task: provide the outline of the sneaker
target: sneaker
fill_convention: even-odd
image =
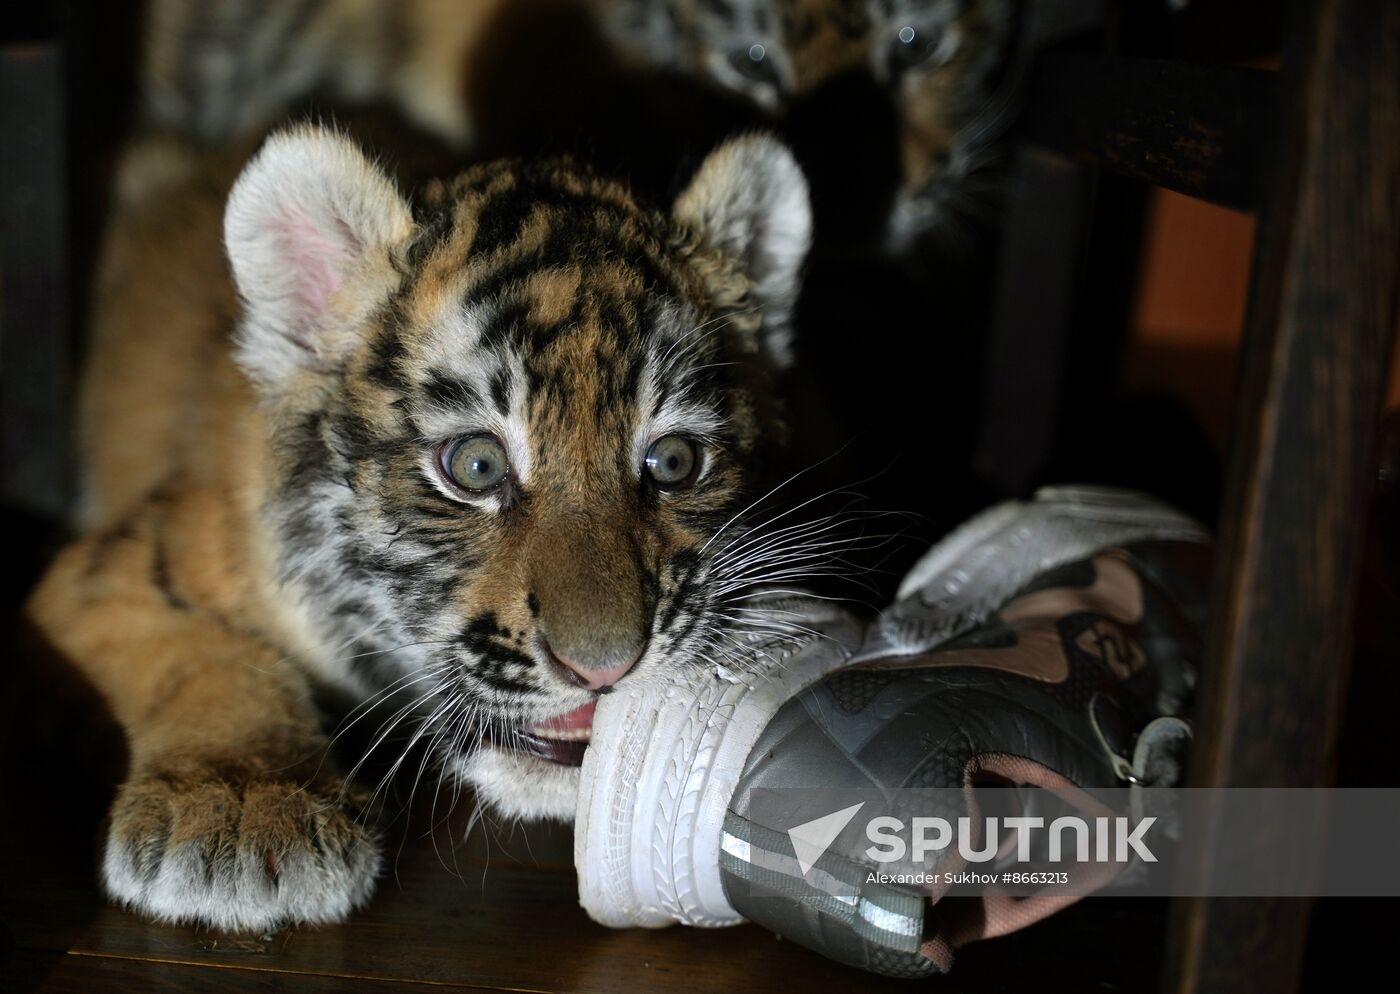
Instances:
[[[595,920],[613,927],[719,926],[750,919],[841,962],[897,977],[946,972],[958,945],[1023,927],[1074,899],[1055,896],[938,904],[939,892],[863,882],[871,866],[857,832],[839,832],[818,859],[805,865],[786,829],[752,803],[756,790],[888,790],[909,786],[963,788],[986,775],[1010,784],[1100,786],[1175,781],[1189,728],[1181,718],[1199,664],[1208,550],[1202,527],[1145,496],[1103,488],[1044,489],[1030,502],[1007,502],[977,516],[934,547],[909,573],[894,604],[866,629],[853,616],[825,601],[784,596],[764,602],[772,624],[752,637],[754,665],[741,676],[719,666],[663,688],[619,691],[601,699],[583,765],[574,844],[582,905]]]

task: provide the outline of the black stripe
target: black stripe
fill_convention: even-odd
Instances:
[[[432,370],[429,375],[428,380],[420,386],[419,391],[425,401],[438,407],[475,409],[481,406],[481,398],[477,390],[471,383],[440,370]]]
[[[175,588],[171,573],[164,530],[162,521],[156,527],[152,567],[152,579],[155,586],[160,591],[169,607],[181,611],[188,611],[192,608],[190,602],[180,595]]]

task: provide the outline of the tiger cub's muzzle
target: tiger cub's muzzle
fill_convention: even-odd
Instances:
[[[568,685],[604,692],[633,670],[645,651],[656,606],[655,584],[648,581],[639,536],[589,514],[561,515],[536,531],[529,555],[531,606],[535,616],[539,645],[557,675]]]

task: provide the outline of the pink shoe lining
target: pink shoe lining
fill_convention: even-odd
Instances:
[[[949,900],[942,914],[929,914],[929,928],[919,952],[945,971],[951,966],[954,950],[970,942],[1004,935],[1028,926],[1079,900],[1080,894],[1057,893],[1053,884],[1034,895],[1024,896],[986,894],[979,898],[960,898]],[[976,825],[982,817],[972,787],[993,778],[1014,785],[1034,786],[1050,790],[1087,816],[1113,816],[1115,812],[1044,764],[1021,756],[1002,753],[985,753],[971,758],[964,770],[964,784],[970,817]],[[1087,881],[1095,890],[1109,884],[1122,869],[1121,864],[1104,864]],[[944,874],[959,872],[967,863],[955,852],[943,869]],[[932,903],[936,906],[945,887],[930,894]],[[1080,876],[1075,889],[1081,890],[1087,880]]]

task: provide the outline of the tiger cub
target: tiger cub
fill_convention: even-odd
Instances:
[[[1016,11],[1012,0],[595,0],[601,24],[616,50],[639,63],[692,75],[775,115],[787,117],[826,88],[844,84],[881,91],[892,112],[896,162],[893,194],[878,239],[886,250],[904,254],[931,237],[945,236],[977,209],[978,179],[994,161],[994,141],[1008,122],[1009,89],[1000,86],[1001,71],[1011,56]],[[878,102],[864,96],[842,106],[844,117],[831,116],[825,107],[814,108],[825,157],[852,158],[878,156],[880,149],[850,145],[862,131],[858,117],[879,113]]]
[[[318,0],[289,4],[264,0],[151,0],[144,73],[147,118],[159,126],[217,141],[264,122],[310,92],[345,101],[383,101],[444,140],[477,151],[536,154],[539,140],[573,133],[574,144],[593,155],[628,138],[606,115],[640,116],[620,163],[630,167],[660,132],[709,132],[759,115],[771,125],[814,134],[802,140],[805,163],[833,170],[826,199],[834,205],[828,227],[873,212],[873,248],[906,255],[928,241],[960,235],[964,222],[980,213],[997,137],[1008,122],[1010,88],[1002,84],[1017,24],[1015,0],[534,0],[528,5],[499,0]],[[684,100],[685,93],[663,85],[682,79],[754,111],[708,122],[715,109]],[[600,83],[613,63],[627,74],[613,90]],[[822,97],[844,87],[860,94],[847,103]],[[517,140],[504,150],[494,136],[504,128]],[[852,211],[852,197],[876,201],[869,210]],[[851,160],[873,163],[865,172],[842,170]],[[844,230],[823,240],[847,240]]]
[[[476,48],[493,44],[492,26],[510,0],[147,0],[142,25],[140,104],[143,124],[212,144],[228,140],[273,122],[311,94],[339,102],[384,102],[440,139],[466,149],[473,143],[475,129],[466,87]],[[568,7],[590,0],[558,0]]]
[[[744,511],[764,440],[776,429],[771,377],[788,361],[789,321],[811,232],[805,180],[785,147],[762,135],[736,138],[712,152],[666,214],[642,206],[621,186],[566,161],[496,162],[427,184],[410,197],[345,134],[305,125],[273,134],[240,170],[232,158],[149,142],[129,154],[99,280],[85,403],[86,529],[53,563],[27,608],[38,630],[102,695],[129,741],[129,769],[112,807],[101,872],[110,897],[158,919],[247,931],[340,919],[369,897],[381,864],[374,833],[328,756],[311,693],[324,684],[363,700],[398,689],[445,769],[505,816],[570,819],[593,706],[616,685],[664,681],[704,650],[714,657],[741,628],[753,557],[734,554],[750,533]]]

